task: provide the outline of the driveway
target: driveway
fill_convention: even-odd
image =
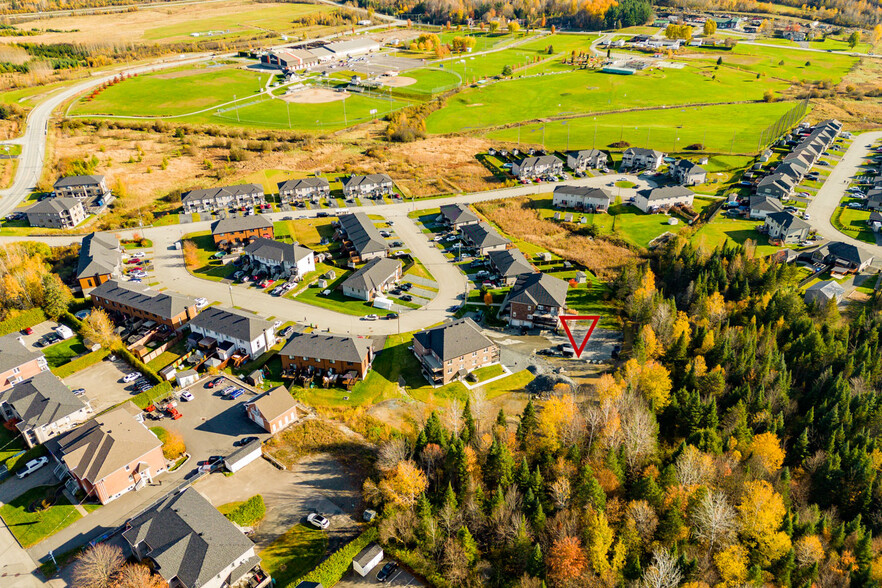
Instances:
[[[28,349],[34,351],[43,351],[47,348],[36,347],[34,344],[45,335],[51,333],[60,324],[54,321],[48,320],[33,326],[33,333],[29,335],[19,333],[19,335]]]
[[[355,520],[360,520],[361,486],[357,479],[349,474],[334,458],[326,454],[306,456],[290,470],[279,470],[263,459],[256,460],[232,476],[215,473],[200,480],[194,487],[216,506],[235,501],[243,501],[257,494],[262,494],[267,507],[267,515],[263,522],[259,525],[253,538],[261,550],[276,538],[298,523],[305,523],[306,516],[315,511],[327,517],[332,522],[329,531],[329,551],[334,551],[353,538],[359,532]]]
[[[400,567],[395,571],[385,583],[380,582],[375,578],[382,568],[387,562],[394,561],[392,558],[386,557],[370,571],[366,577],[362,577],[352,569],[344,576],[340,582],[335,585],[335,588],[361,588],[372,585],[397,586],[427,586],[422,581],[406,570]]]
[[[6,504],[31,489],[39,486],[56,484],[58,481],[53,472],[53,464],[50,459],[50,462],[32,474],[20,480],[14,473],[10,475],[8,479],[0,485],[0,504]]]
[[[120,360],[113,362],[104,360],[70,376],[62,381],[72,390],[82,388],[86,390],[85,396],[96,414],[101,412],[124,401],[132,399],[137,393],[131,390],[127,390],[128,384],[121,382],[124,375],[132,370],[128,364]]]

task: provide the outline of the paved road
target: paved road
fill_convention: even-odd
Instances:
[[[873,144],[882,139],[882,131],[875,131],[857,135],[847,151],[828,177],[823,185],[808,205],[806,209],[810,216],[810,223],[824,239],[841,241],[858,246],[870,252],[877,259],[882,259],[882,247],[864,242],[846,235],[837,230],[832,224],[830,219],[839,203],[850,180],[855,174]]]

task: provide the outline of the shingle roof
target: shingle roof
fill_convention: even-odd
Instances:
[[[51,440],[47,444],[51,452],[61,458],[67,466],[78,478],[87,480],[94,484],[162,445],[158,438],[143,425],[135,419],[130,410],[124,406],[113,409],[98,416],[75,429]]]
[[[794,181],[792,176],[781,173],[774,173],[763,177],[756,186],[761,187],[768,185],[776,185],[784,189],[789,189],[793,187]]]
[[[313,251],[305,247],[281,242],[264,238],[256,238],[244,250],[245,254],[259,257],[275,261],[279,263],[295,263],[313,254]]]
[[[279,386],[261,394],[246,404],[254,404],[267,421],[271,421],[289,412],[292,408],[296,408],[297,404],[290,392],[283,386]]]
[[[240,341],[253,341],[262,333],[273,326],[273,323],[238,310],[215,307],[208,307],[189,322],[190,326],[213,331]]]
[[[786,230],[797,230],[810,229],[810,225],[803,220],[788,212],[776,212],[767,215],[767,218],[772,220]]]
[[[669,186],[667,187],[656,188],[649,190],[642,190],[638,193],[647,198],[648,202],[651,202],[673,198],[684,198],[694,194],[691,190],[683,186]]]
[[[462,204],[449,204],[440,206],[440,213],[451,223],[462,223],[480,221],[479,217],[467,206]]]
[[[343,282],[342,286],[360,290],[369,291],[374,289],[381,285],[401,267],[401,263],[399,260],[390,258],[376,258],[369,261],[361,268],[352,274]]]
[[[562,165],[562,161],[554,155],[542,155],[544,156],[525,157],[518,165],[522,168],[528,168],[540,165]]]
[[[385,240],[380,234],[377,228],[364,212],[358,212],[357,213],[341,215],[339,221],[341,228],[346,234],[346,238],[351,241],[356,252],[363,254],[373,253],[387,250],[388,246]]]
[[[376,542],[372,542],[364,548],[353,558],[353,562],[358,564],[363,567],[369,564],[374,559],[383,552],[382,548]]]
[[[414,335],[414,340],[418,341],[422,347],[432,351],[443,361],[455,358],[493,346],[493,342],[482,333],[476,323],[469,318],[463,318],[434,328],[419,332]]]
[[[19,334],[12,334],[0,337],[0,372],[4,372],[20,366],[43,356],[42,352],[28,349],[19,339]]]
[[[779,212],[783,211],[783,205],[778,198],[766,196],[750,196],[749,205],[750,210],[768,211],[775,212]]]
[[[837,241],[825,244],[821,249],[825,249],[829,254],[841,259],[848,261],[856,265],[860,265],[872,259],[873,255],[866,250],[851,244]]]
[[[361,363],[370,353],[372,345],[369,339],[357,338],[349,336],[339,336],[314,333],[295,335],[278,354],[282,356],[293,356],[308,357],[325,360]]]
[[[602,151],[597,149],[587,149],[583,150],[578,150],[570,152],[569,155],[577,159],[586,158],[592,158],[598,156],[603,156],[607,155]]]
[[[705,169],[696,163],[690,160],[686,159],[681,159],[674,163],[674,167],[680,170],[685,173],[708,173]]]
[[[69,197],[58,197],[56,198],[50,198],[37,203],[27,210],[27,214],[33,213],[46,214],[60,213],[66,211],[72,210],[78,206],[82,206],[80,199]]]
[[[558,193],[599,199],[603,199],[609,202],[613,200],[612,194],[607,189],[586,186],[560,185],[562,186],[555,186],[554,193]]]
[[[805,297],[807,301],[823,298],[827,300],[833,299],[835,297],[841,297],[845,291],[843,287],[835,281],[828,280],[826,281],[819,281],[806,289]]]
[[[510,277],[528,273],[534,273],[538,271],[533,268],[520,250],[516,249],[508,249],[500,251],[493,251],[488,253],[489,260],[501,277]]]
[[[501,308],[506,308],[510,303],[515,302],[533,305],[539,305],[564,308],[566,304],[567,291],[569,284],[565,281],[543,273],[536,273],[519,276],[504,300]]]
[[[76,396],[53,374],[47,371],[39,373],[30,379],[19,383],[4,392],[0,392],[0,403],[9,403],[23,420],[16,426],[22,431],[53,423],[70,415],[86,407],[85,403]]]
[[[655,158],[665,155],[661,152],[653,149],[642,148],[636,147],[631,147],[624,152],[625,154],[630,153],[634,155],[649,156]]]
[[[362,184],[375,184],[392,183],[391,177],[386,174],[369,174],[367,175],[353,175],[347,178],[342,178],[342,185],[344,188],[348,188],[352,186],[358,186]]]
[[[195,200],[215,199],[224,196],[230,196],[249,195],[255,193],[263,193],[263,187],[259,184],[252,183],[230,186],[192,190],[183,196],[182,203],[186,203]]]
[[[124,305],[167,319],[171,319],[178,316],[189,308],[195,306],[195,300],[180,294],[159,292],[152,289],[146,285],[133,282],[119,282],[115,280],[108,280],[91,291],[90,296],[103,298]]]
[[[197,588],[211,581],[233,563],[243,557],[254,545],[239,529],[215,508],[196,489],[188,488],[181,492],[170,495],[148,510],[127,522],[129,527],[122,535],[132,547],[144,543],[145,555],[156,562],[157,571],[167,582],[177,577],[183,585]]]
[[[92,175],[77,175],[60,178],[54,183],[54,188],[89,185],[96,185],[104,180],[104,175]]]
[[[302,188],[329,188],[329,181],[323,177],[307,177],[305,178],[293,179],[278,183],[278,188],[280,193],[286,191],[295,191]]]
[[[211,230],[213,235],[220,235],[239,231],[252,230],[258,230],[272,228],[273,224],[266,218],[261,215],[257,214],[248,216],[223,219],[213,222]]]
[[[76,274],[77,278],[82,277],[115,273],[119,267],[121,260],[121,253],[118,239],[113,235],[95,232],[83,238],[79,256]]]
[[[510,244],[510,240],[502,236],[491,226],[484,222],[476,224],[463,226],[460,230],[463,235],[466,239],[477,247],[488,247],[506,244]]]

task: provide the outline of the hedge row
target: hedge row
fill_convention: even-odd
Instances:
[[[152,379],[157,384],[167,383],[159,375],[156,371],[151,368],[145,363],[139,359],[130,351],[121,344],[114,349],[114,352],[123,357],[133,368]]]
[[[23,311],[15,316],[0,322],[0,336],[4,336],[13,333],[21,331],[29,327],[32,327],[48,319],[47,318],[42,308],[34,308],[26,311]]]
[[[336,585],[348,570],[355,556],[371,542],[377,540],[378,534],[376,527],[371,527],[354,539],[348,544],[337,551],[304,577],[288,584],[288,588],[294,588],[302,581],[315,582],[327,587]]]
[[[172,390],[172,383],[167,381],[166,382],[162,382],[151,388],[139,394],[132,399],[135,405],[142,409],[144,409],[157,400],[166,397]]]
[[[251,526],[263,519],[266,513],[266,507],[262,495],[258,494],[250,498],[225,516],[231,521],[240,526]]]
[[[51,370],[58,378],[63,379],[71,375],[95,364],[103,360],[106,356],[110,354],[110,350],[106,349],[100,349],[86,354],[85,354],[71,361]]]

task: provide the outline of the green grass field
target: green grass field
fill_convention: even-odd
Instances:
[[[83,516],[70,503],[63,495],[59,497],[56,504],[44,510],[36,512],[28,512],[28,507],[37,500],[41,500],[49,492],[54,492],[56,487],[41,486],[32,489],[0,507],[0,514],[12,533],[23,547],[30,547],[38,543],[51,534],[57,532],[75,522]]]
[[[760,234],[755,229],[762,221],[753,220],[731,219],[718,215],[713,221],[702,226],[695,234],[692,240],[697,245],[710,249],[715,249],[727,241],[742,244],[749,240],[756,244],[756,253],[761,256],[768,255],[780,249],[769,244],[767,236]]]
[[[56,368],[68,362],[78,356],[88,351],[84,345],[82,340],[78,335],[43,349],[43,353],[50,368]]]
[[[829,80],[837,84],[857,61],[856,57],[827,53],[808,52],[788,49],[784,47],[767,47],[752,45],[738,44],[731,52],[712,52],[714,62],[718,54],[721,55],[725,64],[747,69],[751,71],[786,80]]]
[[[415,92],[429,94],[441,92],[456,87],[462,83],[462,78],[461,74],[452,72],[448,69],[441,69],[434,66],[432,67],[424,68],[408,71],[404,75],[418,81],[414,84],[400,88],[401,93],[411,93]]]
[[[545,117],[667,105],[687,105],[698,100],[705,102],[723,102],[761,99],[766,89],[783,90],[787,84],[773,80],[758,80],[751,74],[732,69],[718,71],[709,66],[687,66],[680,70],[661,70],[645,71],[633,76],[618,76],[587,70],[547,76],[520,78],[469,89],[451,98],[445,108],[435,112],[427,120],[427,129],[432,133],[448,133]],[[638,114],[639,121],[653,120],[657,112]]]
[[[298,524],[279,537],[259,553],[263,567],[272,577],[279,586],[294,586],[294,581],[301,577],[314,568],[319,562],[324,554],[327,547],[327,535],[322,531]]]
[[[251,72],[226,66],[214,67],[188,67],[130,78],[104,90],[91,102],[82,97],[71,109],[70,114],[77,115],[167,116],[186,114],[238,99],[246,98],[262,89],[272,74]]]
[[[843,207],[839,219],[840,227],[836,227],[844,233],[852,237],[871,244],[876,244],[875,234],[869,227],[867,223],[870,215],[870,211]]]

